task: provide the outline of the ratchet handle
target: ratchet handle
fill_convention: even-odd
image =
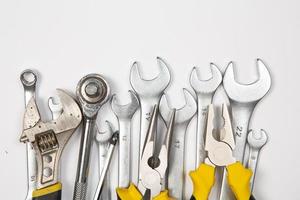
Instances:
[[[211,190],[214,184],[215,180],[214,173],[215,175],[215,167],[202,163],[195,171],[191,171],[189,174],[192,180],[193,184],[193,194],[190,200],[207,200]]]
[[[40,189],[33,191],[32,197],[33,196],[32,200],[61,200],[61,193],[62,187],[61,183],[56,183],[56,184],[49,186],[45,188]]]
[[[251,197],[250,184],[250,180],[252,175],[252,171],[244,167],[240,162],[236,162],[236,163],[230,165],[226,167],[228,176],[228,183],[235,196],[237,199],[238,200],[245,200],[254,199],[254,197]]]
[[[139,191],[135,186],[132,182],[128,188],[117,188],[116,190],[118,197],[119,200],[142,200],[143,196],[142,195]]]

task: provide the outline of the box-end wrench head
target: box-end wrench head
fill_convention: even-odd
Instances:
[[[28,184],[27,182],[28,187],[27,191],[26,200],[31,200],[32,198],[32,192],[36,189],[37,181],[37,164],[33,147],[30,143],[26,143],[27,163],[27,178]],[[24,89],[24,97],[25,107],[26,107],[30,100],[36,96],[36,85],[38,78],[38,76],[36,72],[30,69],[26,69],[21,73],[20,78],[21,81]]]
[[[250,84],[242,84],[237,82],[234,75],[234,66],[233,62],[230,62],[225,72],[223,79],[223,85],[226,92],[230,100],[232,109],[232,119],[233,131],[235,135],[236,147],[233,152],[236,159],[243,163],[247,138],[249,122],[253,111],[256,105],[268,92],[271,86],[271,77],[269,72],[265,64],[259,58],[256,61],[258,72],[258,79],[254,82]],[[221,192],[220,197],[221,200],[229,200],[234,199],[232,193],[227,185],[227,181],[225,173],[224,173]]]
[[[260,151],[265,144],[266,144],[268,140],[268,136],[265,130],[262,129],[259,131],[250,130],[248,135],[247,139],[250,149],[249,159],[247,165],[248,168],[252,170],[253,174],[251,178],[250,185],[251,183],[251,191],[253,191],[253,188],[255,179],[256,171],[258,164],[258,162]]]
[[[169,156],[169,160],[168,167],[169,165],[168,182],[168,189],[172,197],[176,199],[183,199],[184,179],[185,175],[184,170],[184,154],[185,136],[187,127],[190,121],[197,111],[197,103],[192,95],[187,89],[183,89],[183,91],[186,103],[182,108],[176,110],[176,114],[173,134],[171,139]],[[172,114],[172,109],[169,105],[166,95],[163,95],[160,101],[160,105],[159,107],[162,118],[167,122],[170,118],[171,112]]]
[[[83,113],[84,118],[83,123],[83,132],[81,136],[81,140],[80,145],[78,162],[75,185],[74,194],[73,200],[82,200],[86,199],[86,194],[89,171],[89,165],[90,155],[92,144],[92,139],[94,138],[95,128],[96,123],[95,123],[98,112],[102,105],[108,100],[110,92],[109,86],[105,79],[99,74],[90,74],[83,77],[79,82],[77,86],[76,93],[80,103]]]
[[[212,103],[212,100],[215,93],[222,81],[222,74],[219,69],[215,64],[211,63],[210,62],[211,76],[211,77],[205,80],[201,80],[198,75],[197,73],[197,69],[195,66],[193,69],[190,76],[190,84],[194,90],[197,96],[198,110],[197,123],[196,146],[196,169],[200,164],[200,163],[204,162],[204,158],[206,157],[206,153],[204,149],[204,133],[206,125],[206,118],[208,109],[208,105]]]
[[[117,103],[117,98],[114,94],[111,100],[111,107],[114,113],[118,119],[119,127],[119,152],[118,156],[119,160],[118,167],[118,182],[119,180],[118,186],[121,188],[126,188],[129,186],[131,179],[131,120],[134,114],[139,107],[139,102],[137,97],[133,91],[129,90],[130,98],[131,98],[131,102],[125,105],[121,105]]]

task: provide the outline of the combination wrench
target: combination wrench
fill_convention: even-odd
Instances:
[[[249,159],[247,165],[248,168],[252,170],[253,174],[250,181],[251,187],[251,193],[253,190],[256,172],[258,164],[258,162],[260,151],[265,144],[266,144],[268,140],[268,136],[266,132],[262,129],[260,131],[256,131],[250,130],[247,139],[247,141],[249,145]]]
[[[101,177],[101,173],[102,173],[105,161],[106,161],[109,144],[109,142],[112,136],[113,132],[111,123],[108,121],[107,120],[105,124],[106,126],[106,131],[101,131],[101,133],[98,129],[95,139],[95,140],[98,146],[98,159],[99,173],[99,177]],[[103,184],[102,194],[100,198],[101,199],[106,200],[104,199],[109,199],[110,189],[109,191],[110,179],[106,179],[104,183]],[[109,172],[110,171],[106,172],[109,173]]]
[[[35,152],[31,143],[26,143],[27,164],[27,188],[28,186],[26,198],[25,200],[32,200],[32,194],[35,189],[36,189],[37,183],[37,164],[35,156]],[[27,69],[22,72],[20,76],[20,79],[24,88],[24,93],[25,109],[28,104],[31,99],[31,98],[35,98],[36,94],[36,89],[37,75],[33,70]]]
[[[117,98],[114,94],[111,100],[111,107],[118,120],[119,128],[119,141],[118,164],[118,188],[127,188],[131,181],[131,120],[134,114],[139,107],[139,102],[136,96],[133,91],[129,90],[130,98],[131,98],[131,102],[125,105],[119,105],[117,102]]]
[[[246,144],[249,123],[254,109],[257,104],[268,92],[271,86],[271,77],[269,72],[263,61],[257,58],[256,62],[259,74],[258,80],[251,84],[246,84],[248,85],[238,83],[235,79],[233,66],[233,62],[230,62],[225,72],[223,79],[223,85],[226,92],[229,98],[232,109],[232,118],[233,130],[235,135],[236,147],[233,152],[236,158],[239,162],[243,163]],[[223,177],[221,190],[220,195],[220,200],[230,200],[235,199],[233,194],[230,190],[226,183],[227,183],[226,172],[224,172]]]
[[[86,198],[87,184],[89,172],[90,155],[92,144],[92,140],[94,136],[95,130],[96,120],[98,112],[102,105],[108,100],[110,92],[109,86],[105,79],[101,76],[97,74],[90,74],[83,77],[79,82],[77,86],[76,93],[83,112],[83,132],[81,136],[81,140],[80,145],[78,162],[75,185],[74,192],[73,200],[85,200]]]
[[[154,78],[150,80],[146,80],[140,75],[138,62],[134,62],[131,68],[130,77],[130,82],[132,87],[136,93],[139,99],[140,105],[140,125],[139,146],[138,145],[139,152],[139,157],[137,166],[140,166],[140,158],[141,160],[143,146],[145,142],[146,135],[150,122],[151,113],[153,109],[154,105],[158,105],[160,99],[164,91],[168,86],[170,82],[171,76],[168,65],[166,63],[161,57],[157,57],[157,63],[159,67],[160,71],[158,75]],[[140,182],[140,176],[139,167],[138,168],[138,182]],[[146,191],[140,191],[143,193]]]
[[[190,121],[197,111],[197,103],[192,95],[187,89],[183,89],[185,100],[185,105],[181,108],[176,110],[175,122],[173,129],[173,134],[171,139],[169,157],[169,163],[168,184],[169,196],[170,196],[176,199],[184,199],[183,195],[184,193],[184,182],[185,176],[184,171],[185,139],[186,131]],[[161,98],[159,107],[161,115],[165,122],[169,124],[168,120],[172,112],[172,108],[170,107],[167,99],[165,93]]]

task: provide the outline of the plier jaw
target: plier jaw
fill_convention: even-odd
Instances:
[[[205,143],[205,149],[207,152],[207,158],[205,159],[205,163],[214,166],[223,166],[223,167],[227,166],[236,162],[236,160],[233,155],[233,150],[235,147],[235,143],[232,128],[229,112],[227,107],[225,103],[222,106],[222,116],[224,121],[224,125],[220,130],[220,141],[216,140],[213,135],[214,127],[213,123],[214,121],[214,107],[211,103],[209,106],[207,120],[206,138]]]
[[[142,155],[141,159],[140,166],[141,181],[142,185],[147,191],[144,196],[145,200],[148,195],[149,197],[149,191],[152,198],[160,194],[163,189],[163,182],[168,165],[168,159],[169,145],[171,134],[172,134],[175,121],[175,109],[172,111],[170,120],[167,131],[164,137],[162,144],[159,148],[156,139],[156,131],[158,116],[158,109],[157,105],[155,105],[150,119],[150,123],[145,142],[144,147],[142,151]],[[155,152],[159,152],[157,156]]]

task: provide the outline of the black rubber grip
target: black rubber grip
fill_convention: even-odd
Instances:
[[[33,191],[33,196],[32,200],[61,200],[62,188],[62,187],[61,183],[56,183],[56,184],[43,188]]]
[[[253,195],[251,195],[249,200],[256,200]],[[189,199],[191,200],[195,200],[197,199],[193,196]]]
[[[191,200],[195,200],[197,199],[193,196],[189,199]]]

